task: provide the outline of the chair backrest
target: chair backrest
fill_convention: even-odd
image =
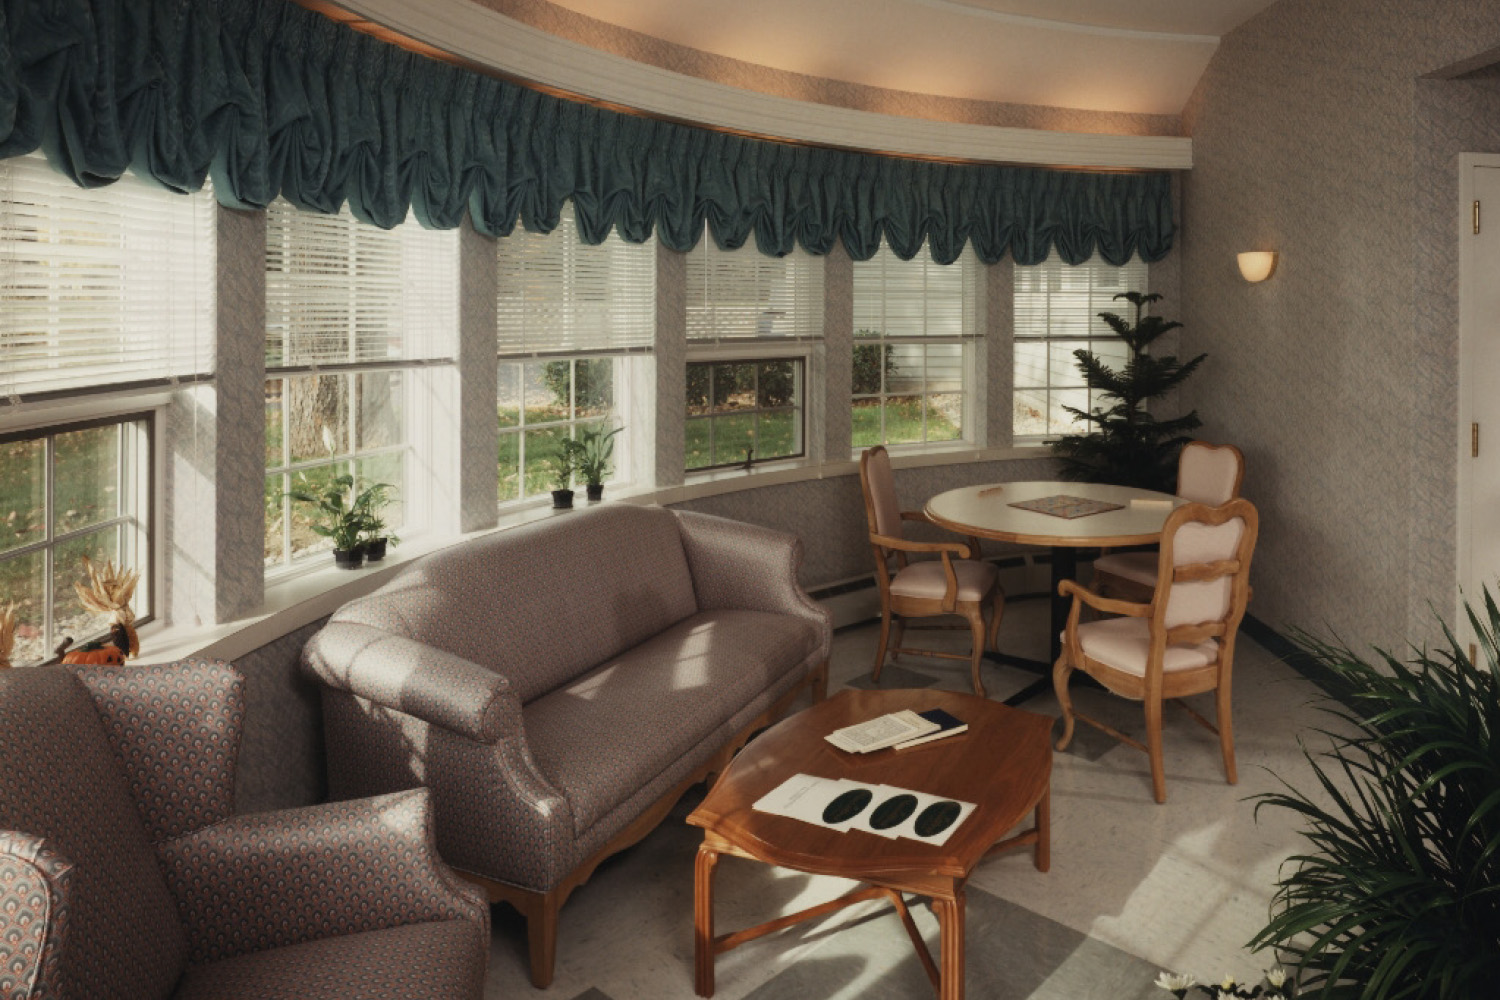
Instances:
[[[1258,532],[1258,513],[1250,501],[1240,498],[1216,507],[1193,503],[1177,508],[1167,519],[1162,533],[1152,627],[1165,632],[1167,643],[1200,641],[1207,637],[1232,635],[1242,618],[1248,598],[1250,562]]]
[[[1215,507],[1238,497],[1244,470],[1244,456],[1234,445],[1215,445],[1201,441],[1194,441],[1187,444],[1180,453],[1177,483],[1177,495],[1194,502]]]
[[[170,996],[188,960],[186,936],[119,758],[88,690],[70,670],[59,666],[0,670],[0,827],[44,839],[48,846],[73,863],[68,933],[61,977],[63,996],[127,1000],[156,1000]]]
[[[898,538],[903,537],[899,504],[896,497],[893,473],[889,456],[884,446],[876,446],[863,451],[860,461],[860,478],[869,534]],[[871,541],[879,572],[876,577],[883,586],[888,569],[886,549]],[[898,559],[904,557],[904,553],[897,552]]]

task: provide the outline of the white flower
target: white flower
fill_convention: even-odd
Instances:
[[[1171,992],[1184,991],[1196,984],[1196,978],[1190,974],[1176,974],[1162,971],[1154,984]]]
[[[1226,974],[1219,987],[1223,992],[1228,992],[1234,989],[1236,982],[1232,974]]]
[[[328,425],[324,424],[321,429],[321,437],[324,445],[330,454],[335,453],[335,443],[333,433],[331,429]]]
[[[1266,971],[1265,976],[1269,985],[1278,989],[1284,985],[1287,977],[1287,973],[1285,969],[1279,965],[1277,965]]]

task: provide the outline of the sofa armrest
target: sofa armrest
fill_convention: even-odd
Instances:
[[[56,1000],[61,997],[61,958],[66,942],[69,913],[69,889],[74,865],[46,846],[44,839],[15,831],[0,830],[0,997],[23,997],[38,1000]]]
[[[159,857],[189,934],[193,962],[207,962],[291,944],[428,921],[469,920],[487,943],[489,935],[489,908],[480,890],[461,881],[438,857],[433,840],[431,806],[427,789],[414,789],[377,797],[237,817],[157,846]]]
[[[364,624],[332,621],[316,634],[303,648],[302,664],[320,683],[415,717],[485,744],[493,744],[504,733],[522,731],[520,702],[510,691],[509,680],[499,673],[430,645]]]
[[[781,613],[807,619],[823,632],[825,647],[831,635],[832,615],[808,596],[799,583],[798,574],[802,559],[802,542],[796,536],[755,525],[689,511],[673,511],[678,520],[699,610],[740,609]]]

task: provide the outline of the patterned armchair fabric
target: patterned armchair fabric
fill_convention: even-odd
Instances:
[[[322,684],[331,791],[335,797],[385,793],[422,784],[432,788],[442,856],[459,868],[541,893],[552,887],[828,658],[831,620],[798,586],[801,545],[794,536],[706,515],[621,505],[599,508],[469,542],[415,563],[385,587],[340,609],[304,649],[304,665]],[[452,699],[462,686],[472,691],[467,709]],[[475,680],[477,670],[499,678],[492,686]]]
[[[60,997],[61,953],[66,940],[69,917],[69,894],[73,865],[48,848],[40,838],[0,830],[0,996],[12,1000],[56,1000]]]
[[[10,998],[6,975],[33,976],[27,1000],[184,997],[333,999],[479,997],[488,949],[488,906],[439,861],[432,844],[430,807],[424,792],[268,814],[233,816],[233,789],[243,708],[241,675],[226,663],[184,662],[157,666],[89,669],[37,668],[0,672],[0,825],[31,836],[0,835],[0,996]],[[414,947],[398,967],[371,957],[405,941]],[[50,918],[38,939],[36,914],[44,899]],[[51,879],[46,897],[39,895],[38,874]],[[432,957],[428,968],[404,967],[424,955]],[[306,984],[286,977],[306,972]],[[54,853],[39,850],[38,836]]]

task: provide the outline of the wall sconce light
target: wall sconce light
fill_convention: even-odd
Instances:
[[[1240,273],[1245,280],[1252,283],[1257,283],[1266,279],[1274,272],[1277,260],[1277,253],[1272,251],[1241,252],[1237,256]]]

